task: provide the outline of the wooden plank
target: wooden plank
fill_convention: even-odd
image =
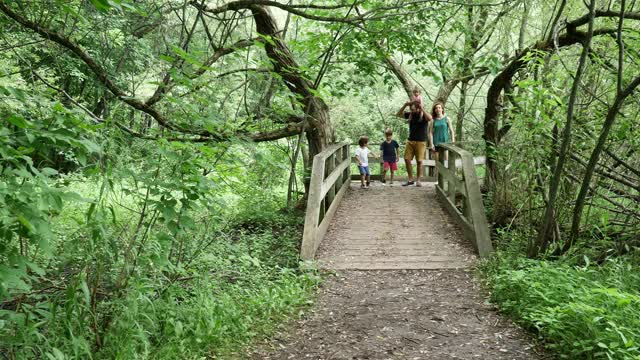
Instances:
[[[484,209],[482,197],[474,165],[471,156],[466,154],[463,158],[463,172],[465,179],[466,190],[468,195],[466,199],[468,202],[469,210],[472,220],[475,238],[475,244],[478,252],[481,257],[486,257],[493,253],[493,247],[491,241],[488,222],[486,218],[486,214]]]
[[[336,209],[340,199],[334,202],[326,209],[324,195],[327,193],[322,194],[325,175],[325,163],[327,158],[338,152],[344,156],[345,150],[348,155],[348,143],[337,143],[330,146],[320,153],[314,156],[310,178],[309,193],[305,218],[305,222],[300,253],[301,260],[311,260],[315,256],[315,252],[326,231],[326,227],[321,236],[318,228],[321,217],[324,223],[327,217],[331,218]],[[344,188],[348,188],[349,180],[340,185]],[[332,210],[331,214],[327,214],[325,210]],[[341,198],[344,193],[341,188]]]
[[[445,176],[448,183],[448,187],[447,191],[449,200],[455,204],[456,188],[460,188],[460,184],[455,182],[458,180],[456,172],[456,166],[455,162],[458,155],[453,152],[449,154],[448,163],[448,167],[447,171],[449,171],[449,176],[446,175],[447,173],[445,172]]]
[[[488,225],[480,191],[479,184],[475,170],[475,163],[485,163],[486,158],[480,156],[477,161],[469,152],[451,144],[443,144],[442,147],[459,155],[463,174],[465,193],[465,213],[468,213],[469,219],[465,219],[464,215],[455,206],[451,201],[443,201],[442,196],[446,198],[441,185],[436,189],[438,197],[452,215],[457,214],[453,217],[461,220],[461,223],[467,223],[470,229],[463,225],[465,232],[465,237],[469,237],[481,257],[490,255],[493,252]]]
[[[337,263],[321,264],[321,267],[329,269],[342,270],[419,270],[429,270],[452,269],[464,269],[469,267],[469,264],[458,261],[456,262],[433,262],[425,263],[421,262],[409,263],[405,262],[401,263],[383,263],[379,262],[369,263]]]
[[[309,193],[307,201],[307,207],[305,217],[305,222],[301,247],[301,259],[305,260],[309,260],[313,259],[317,245],[317,229],[319,220],[321,201],[322,197],[320,195],[324,172],[324,159],[316,155],[313,162],[309,189]]]
[[[436,167],[438,172],[439,172],[439,175],[444,177],[446,179],[455,177],[455,173],[450,169],[446,167],[441,163],[438,163]]]
[[[342,174],[342,173],[350,164],[349,159],[342,161],[339,166],[332,170],[332,171],[328,176],[322,183],[321,197],[324,197]]]
[[[432,242],[428,243],[424,242],[416,242],[396,243],[374,242],[362,242],[358,243],[354,243],[348,246],[340,246],[337,248],[342,250],[367,249],[427,249],[425,250],[433,249],[444,248],[449,245],[453,245],[449,242]]]
[[[413,226],[409,229],[405,231],[401,230],[395,231],[391,234],[386,236],[382,236],[378,234],[373,234],[365,229],[363,230],[351,230],[342,232],[341,235],[345,241],[356,240],[366,240],[373,241],[385,239],[396,239],[396,241],[406,241],[410,240],[421,241],[426,241],[429,235],[433,233],[433,229],[427,225],[423,225],[423,227],[417,228]]]
[[[330,155],[346,145],[349,145],[346,143],[337,143],[327,147],[325,150],[320,153],[315,155],[313,159],[315,161],[316,158],[325,159]]]
[[[326,212],[332,203],[334,199],[336,191],[334,186],[331,186],[334,184],[328,184],[329,186],[325,186],[327,177],[331,174],[335,166],[335,152],[325,159],[325,169],[324,173],[323,182],[321,186],[321,195],[320,195],[323,200],[324,211],[321,216],[319,222],[321,222]],[[339,151],[339,149],[335,151]]]
[[[462,180],[458,178],[458,177],[451,169],[444,167],[440,164],[438,164],[438,168],[439,176],[442,176],[444,182],[452,182],[454,185],[457,192],[463,194],[466,198],[466,188]]]
[[[362,255],[341,255],[339,256],[332,256],[325,259],[329,261],[340,262],[355,262],[359,263],[364,262],[396,262],[400,263],[405,262],[454,262],[460,259],[454,256],[432,255],[398,255],[388,256],[368,255],[370,256]]]
[[[385,256],[383,255],[392,256],[416,256],[420,255],[427,256],[445,256],[454,257],[458,255],[453,252],[444,252],[441,250],[436,250],[432,247],[425,247],[421,248],[417,247],[397,248],[384,248],[368,247],[366,248],[345,248],[337,249],[334,252],[323,254],[324,258],[334,258],[340,256]]]
[[[456,222],[462,228],[465,238],[472,243],[476,242],[475,241],[475,234],[472,225],[465,219],[457,208],[449,200],[444,192],[438,187],[436,187],[436,192],[438,199],[439,199]]]

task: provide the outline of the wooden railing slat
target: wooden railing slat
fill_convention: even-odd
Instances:
[[[328,176],[324,181],[322,185],[320,196],[324,197],[334,184],[338,183],[338,179],[342,174],[345,168],[347,168],[350,164],[349,159],[342,161]]]
[[[317,228],[319,221],[322,198],[320,195],[322,179],[324,172],[324,161],[317,161],[315,156],[312,167],[307,206],[305,217],[305,223],[303,233],[303,241],[301,247],[301,258],[306,259],[312,259],[315,252],[314,246],[315,247]]]
[[[349,145],[345,143],[332,144],[320,153],[314,156],[309,186],[309,190],[300,256],[304,260],[310,260],[314,258],[316,251],[326,232],[332,217],[335,213],[341,199],[350,183],[350,172]]]
[[[493,247],[491,241],[488,222],[486,218],[481,192],[471,154],[467,153],[463,159],[462,167],[465,178],[465,182],[467,193],[466,201],[468,202],[470,216],[475,234],[476,247],[480,256],[485,257],[493,253]]]
[[[438,197],[444,204],[448,211],[463,228],[466,238],[473,242],[479,255],[483,257],[490,255],[493,251],[490,235],[478,179],[475,170],[475,164],[484,164],[485,157],[475,158],[467,151],[451,144],[441,144],[440,159],[444,159],[444,149],[449,150],[449,156],[448,166],[444,167],[444,160],[440,160],[436,166],[438,173],[438,183],[436,189]],[[463,196],[462,212],[456,205],[456,196],[460,192]],[[462,180],[458,176],[458,167],[462,172]],[[445,192],[445,183],[447,188]]]

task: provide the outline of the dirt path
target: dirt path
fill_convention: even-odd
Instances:
[[[470,273],[463,270],[428,270],[360,271],[348,270],[331,277],[322,286],[317,304],[300,320],[248,356],[253,359],[503,359],[542,359],[528,336],[498,314],[492,306],[486,304]]]
[[[543,359],[525,333],[499,315],[491,305],[486,304],[485,299],[471,272],[476,259],[470,246],[463,240],[461,232],[436,201],[432,183],[422,188],[376,187],[367,190],[352,187],[341,204],[318,254],[319,263],[332,273],[321,287],[317,302],[302,319],[289,326],[271,340],[255,349],[247,357],[256,359]]]

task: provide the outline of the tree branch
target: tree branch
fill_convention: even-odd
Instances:
[[[181,132],[208,136],[213,134],[206,132],[198,133],[188,129],[183,128],[172,123],[159,112],[157,110],[134,98],[118,86],[109,76],[104,68],[100,65],[80,46],[61,34],[29,20],[18,14],[9,8],[6,3],[0,1],[0,10],[9,17],[24,27],[29,29],[35,32],[44,38],[54,42],[69,50],[73,53],[85,63],[103,85],[119,99],[132,107],[148,114],[154,118],[157,122],[169,129]]]

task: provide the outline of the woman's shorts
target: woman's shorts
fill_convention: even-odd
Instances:
[[[434,146],[436,151],[437,152],[442,149],[443,149],[442,145],[441,147],[440,144],[438,144]]]
[[[425,159],[426,151],[426,142],[422,141],[412,141],[408,140],[405,146],[404,159],[411,161],[415,155],[416,161],[422,161]]]
[[[392,171],[396,171],[398,170],[397,163],[396,161],[391,162],[387,162],[385,161],[383,165],[385,170],[391,169]]]
[[[369,166],[358,166],[359,170],[361,175],[370,175],[370,173]]]

